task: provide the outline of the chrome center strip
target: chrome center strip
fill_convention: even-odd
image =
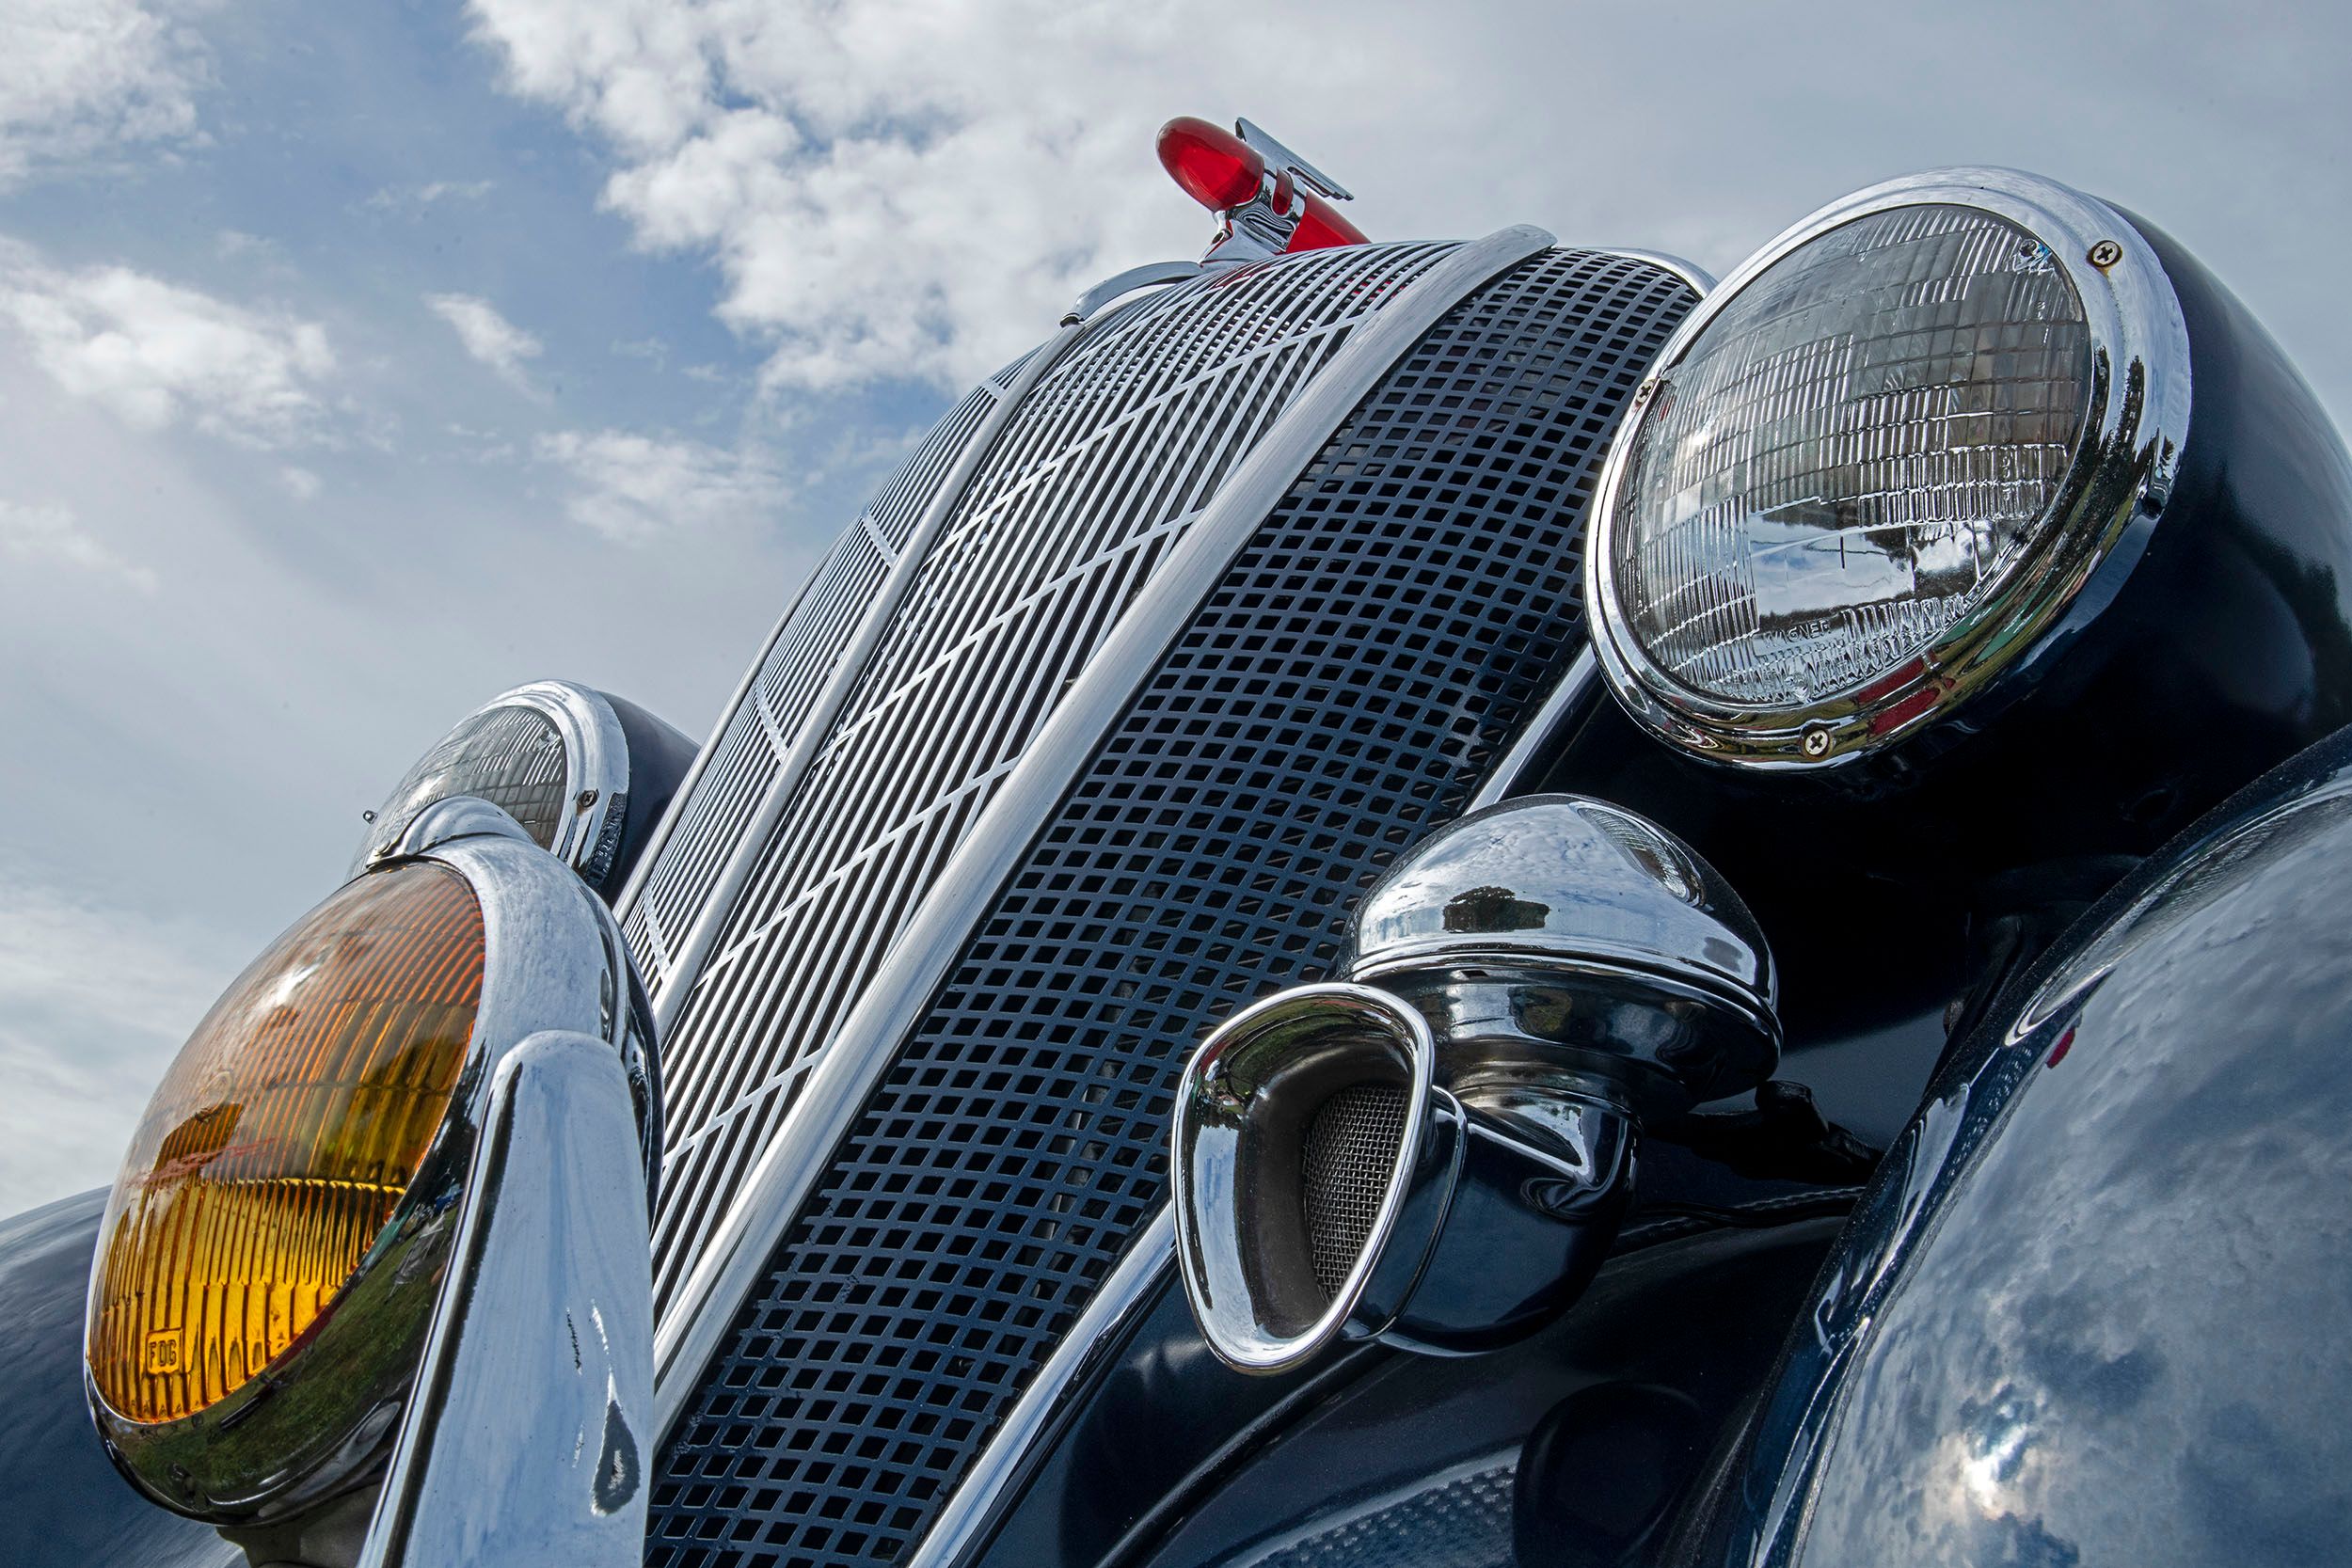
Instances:
[[[714,727],[674,792],[670,807],[662,814],[613,906],[616,915],[626,923],[637,908],[644,893],[646,882],[684,816],[684,809],[719,752],[730,722],[749,694],[776,645],[807,598],[817,579],[814,574],[805,579],[779,615],[727,701],[721,706]],[[664,975],[672,969],[665,937],[660,939],[660,966]],[[648,911],[648,926],[654,925]]]
[[[810,1071],[800,1102],[771,1141],[689,1275],[657,1338],[657,1424],[665,1435],[691,1396],[700,1374],[850,1121],[890,1065],[895,1048],[928,1005],[946,970],[1035,834],[1192,613],[1306,465],[1395,362],[1470,293],[1549,246],[1552,236],[1533,227],[1515,227],[1459,248],[1420,277],[1358,328],[1227,480],[1052,712],[920,905],[881,967]],[[812,723],[803,735],[820,736],[828,726]],[[965,474],[944,489],[959,494]]]
[[[1022,1461],[1044,1438],[1069,1395],[1097,1370],[1100,1361],[1123,1346],[1129,1330],[1174,1269],[1174,1229],[1172,1209],[1163,1206],[1133,1243],[1050,1357],[1044,1362],[947,1501],[936,1523],[906,1561],[905,1568],[949,1568],[980,1544],[993,1523],[998,1500],[1015,1482]]]
[[[1564,733],[1588,714],[1600,692],[1597,658],[1588,640],[1536,709],[1522,724],[1508,752],[1499,759],[1465,811],[1476,811],[1515,795],[1534,791],[1565,737]]]

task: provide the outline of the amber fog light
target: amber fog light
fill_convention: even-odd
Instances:
[[[463,1066],[481,994],[485,956],[482,910],[461,875],[430,862],[413,862],[354,881],[297,923],[233,984],[198,1027],[147,1107],[111,1195],[90,1302],[87,1353],[95,1388],[110,1408],[135,1423],[167,1422],[209,1408],[262,1372],[327,1310],[393,1214],[442,1123]]]
[[[475,800],[430,807],[389,857],[302,917],[239,977],[199,1024],[149,1102],[115,1183],[92,1259],[85,1375],[93,1418],[117,1465],[160,1503],[223,1527],[268,1525],[369,1484],[381,1471],[418,1371],[457,1228],[494,1067],[534,1031],[565,1030],[610,1042],[627,1069],[638,1112],[641,1163],[658,1141],[658,1101],[644,1006],[610,912],[569,869],[532,843],[514,819]]]

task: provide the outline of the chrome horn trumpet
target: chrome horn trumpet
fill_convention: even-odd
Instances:
[[[1763,935],[1735,892],[1689,847],[1647,820],[1587,797],[1526,797],[1460,819],[1408,854],[1365,895],[1341,982],[1295,987],[1239,1013],[1208,1036],[1181,1078],[1172,1131],[1178,1262],[1195,1315],[1217,1355],[1242,1370],[1274,1372],[1301,1364],[1336,1339],[1372,1338],[1438,1354],[1470,1354],[1509,1342],[1553,1320],[1579,1296],[1611,1245],[1631,1194],[1643,1122],[1762,1084],[1778,1061],[1777,977]]]

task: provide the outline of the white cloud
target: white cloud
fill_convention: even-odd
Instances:
[[[281,487],[295,500],[306,503],[317,498],[324,485],[319,475],[311,470],[296,466],[289,466],[280,469],[278,477]]]
[[[118,265],[68,272],[46,265],[26,246],[0,241],[0,322],[13,323],[38,365],[67,393],[98,402],[136,428],[154,431],[185,420],[203,432],[246,446],[270,450],[325,438],[321,386],[337,365],[323,326],[281,310],[249,309]]]
[[[233,961],[214,942],[126,911],[105,908],[21,877],[0,873],[0,1074],[8,1085],[8,1136],[0,1140],[0,1213],[11,1212],[107,1181],[130,1136],[136,1116],[176,1050],[220,990]]]
[[[0,499],[0,557],[62,565],[96,573],[118,576],[144,594],[153,594],[159,584],[153,571],[129,562],[90,533],[69,508],[56,504],[29,505]]]
[[[536,337],[508,322],[490,303],[476,296],[452,293],[426,295],[426,304],[454,329],[467,354],[518,388],[528,386],[523,361],[539,356],[544,347]]]
[[[485,179],[466,182],[437,181],[411,186],[384,186],[375,191],[360,205],[371,211],[404,213],[415,217],[442,203],[481,201],[495,188],[495,181]]]
[[[538,459],[564,469],[573,485],[565,509],[572,519],[618,543],[634,546],[652,543],[672,531],[758,522],[771,516],[784,499],[783,483],[771,464],[760,453],[723,450],[702,442],[607,430],[594,433],[565,432],[541,437],[534,448]]]
[[[818,389],[909,374],[948,386],[999,363],[1031,342],[1069,296],[1112,269],[1167,251],[1149,237],[1182,220],[1182,201],[1149,166],[1170,81],[1212,77],[1232,39],[1224,27],[1188,25],[1167,6],[868,0],[827,6],[728,0],[682,7],[655,0],[472,0],[478,35],[501,52],[511,89],[555,105],[606,140],[621,161],[603,194],[645,246],[711,254],[727,283],[719,314],[737,329],[772,344],[769,384]],[[1253,14],[1246,30],[1252,54],[1319,55],[1312,27]],[[1199,214],[1184,232],[1208,233]]]
[[[0,184],[11,182],[42,165],[85,161],[119,143],[182,141],[196,133],[195,93],[208,78],[207,59],[199,40],[167,10],[130,0],[10,0],[0,11]]]

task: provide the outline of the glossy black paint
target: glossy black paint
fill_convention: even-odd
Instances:
[[[1542,787],[1593,794],[1655,819],[1718,868],[1752,907],[1780,960],[1786,1047],[1778,1076],[1809,1085],[1830,1117],[1883,1147],[1904,1123],[1946,1043],[1946,1017],[1979,1015],[1994,990],[2119,877],[2238,787],[2352,720],[2352,459],[2311,390],[2277,343],[2217,279],[2159,230],[2138,223],[2177,288],[2189,335],[2194,386],[2188,436],[2169,499],[2135,555],[2125,549],[2086,587],[2084,604],[2102,605],[2082,630],[2039,653],[2021,678],[1972,706],[1963,723],[1930,729],[1891,754],[1903,772],[1747,778],[1692,761],[1650,739],[1605,700],[1588,710]]]
[[[1176,1568],[1251,1555],[1285,1536],[1446,1471],[1516,1465],[1530,1438],[1541,1440],[1524,1485],[1505,1481],[1470,1526],[1508,1549],[1515,1527],[1532,1522],[1546,1549],[1521,1556],[1528,1568],[1611,1561],[1629,1535],[1645,1542],[1704,1462],[1709,1444],[1762,1373],[1836,1222],[1818,1220],[1758,1231],[1716,1230],[1624,1253],[1607,1265],[1569,1318],[1511,1349],[1472,1358],[1435,1358],[1375,1345],[1355,1345],[1284,1377],[1243,1376],[1217,1363],[1193,1327],[1179,1290],[1156,1302],[1047,1446],[1019,1500],[977,1560],[993,1568],[1118,1563]],[[1545,1419],[1565,1400],[1617,1412],[1627,1444],[1647,1443],[1658,1463],[1637,1519],[1590,1490],[1566,1484],[1558,1458],[1575,1443]]]
[[[1566,1311],[1583,1291],[1612,1249],[1632,1192],[1636,1134],[1630,1118],[1604,1109],[1592,1114],[1589,1159],[1577,1167],[1532,1148],[1520,1133],[1472,1112],[1467,1121],[1462,1170],[1430,1255],[1386,1336],[1392,1343],[1438,1354],[1466,1354],[1489,1351],[1524,1338]]]
[[[85,1403],[82,1371],[83,1320],[89,1268],[107,1192],[100,1188],[0,1222],[0,1325],[5,1325],[6,1354],[0,1354],[0,1562],[11,1568],[86,1568],[94,1564],[135,1565],[139,1568],[217,1568],[244,1560],[212,1529],[155,1507],[116,1473],[100,1446]]]
[[[633,703],[606,691],[603,695],[620,721],[628,753],[628,801],[619,847],[596,890],[610,900],[626,885],[631,870],[700,750],[684,733]]]
[[[1701,1537],[1708,1563],[2292,1564],[2342,1560],[2352,1529],[2352,1361],[2342,1331],[2352,1275],[2352,730],[2253,786],[2119,888],[1996,1006],[1946,1069],[1864,1199],[1803,1313],[1756,1433]]]

